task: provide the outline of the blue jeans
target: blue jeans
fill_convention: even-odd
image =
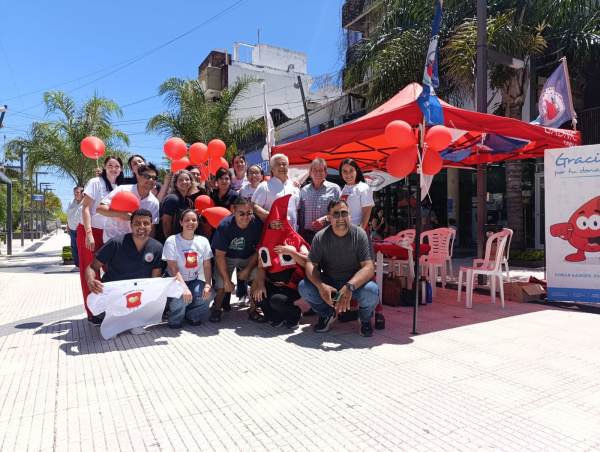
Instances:
[[[197,279],[185,282],[188,288],[192,293],[193,297],[192,302],[185,303],[183,299],[183,295],[178,298],[167,298],[170,306],[170,314],[168,320],[168,324],[180,324],[185,316],[189,321],[199,321],[208,313],[210,303],[214,298],[216,294],[215,290],[211,288],[211,297],[205,300],[202,298],[205,282]]]
[[[74,261],[76,267],[79,267],[79,255],[77,245],[77,231],[75,230],[69,230],[69,234],[71,239],[71,251]]]
[[[373,312],[379,303],[379,293],[377,284],[370,279],[366,284],[356,289],[352,295],[352,300],[358,301],[359,305],[359,315],[361,322],[370,322],[373,316]],[[326,303],[322,298],[317,287],[307,278],[299,283],[298,291],[302,297],[320,317],[327,317],[332,314],[333,308]],[[333,279],[326,274],[322,273],[321,278],[323,282],[339,291],[348,282]]]

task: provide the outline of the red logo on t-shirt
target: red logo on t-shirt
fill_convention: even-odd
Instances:
[[[127,308],[131,309],[137,307],[141,305],[141,292],[135,292],[130,294],[129,293],[126,297],[127,303]]]
[[[346,195],[342,195],[341,198],[342,200],[347,201],[349,196],[348,194],[344,194]]]
[[[197,265],[197,253],[195,252],[192,252],[188,253],[184,253],[186,260],[185,268],[195,268]]]

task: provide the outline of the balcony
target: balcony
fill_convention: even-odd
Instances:
[[[376,0],[346,0],[342,7],[342,27],[348,30],[358,32],[369,37],[372,20],[372,13],[374,12],[376,5]]]

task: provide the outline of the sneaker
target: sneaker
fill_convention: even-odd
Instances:
[[[330,324],[335,320],[336,316],[336,314],[334,310],[331,315],[326,317],[319,317],[319,321],[318,322],[314,327],[314,331],[316,332],[323,333],[328,331],[329,329]]]
[[[189,320],[187,320],[187,324],[190,326],[200,326],[202,323],[202,321],[200,320],[195,321]]]
[[[289,329],[295,330],[296,329],[299,327],[299,320],[295,319],[293,320],[287,320],[286,323],[286,327]]]
[[[277,328],[283,325],[284,324],[284,320],[279,320],[271,322],[271,326],[275,328]]]
[[[146,331],[144,328],[140,327],[130,328],[130,333],[136,335],[141,335],[146,333]]]
[[[361,322],[361,327],[360,332],[361,336],[365,337],[369,337],[373,336],[373,334],[374,330],[372,326],[371,321],[365,322]]]
[[[238,306],[244,306],[246,305],[248,301],[248,297],[246,296],[242,296],[239,300]]]
[[[169,323],[167,324],[170,329],[181,329],[183,325],[181,324],[183,323]],[[133,333],[133,331],[132,330],[132,334],[140,334],[138,333]],[[143,334],[142,332],[141,334]]]
[[[102,319],[97,316],[91,316],[93,317],[88,317],[88,322],[92,325],[97,327],[101,326],[103,319]]]

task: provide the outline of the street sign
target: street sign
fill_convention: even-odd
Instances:
[[[43,202],[44,200],[44,195],[40,194],[36,194],[35,196],[34,194],[32,200],[34,201],[38,201]]]

